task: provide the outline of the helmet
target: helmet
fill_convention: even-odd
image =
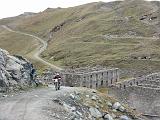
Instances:
[[[56,73],[56,75],[61,75],[58,73]]]

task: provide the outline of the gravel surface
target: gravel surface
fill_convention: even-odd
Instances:
[[[0,120],[59,120],[59,115],[57,114],[64,115],[66,114],[66,110],[60,105],[56,104],[53,102],[52,103],[53,98],[59,97],[63,97],[66,94],[74,91],[76,88],[62,87],[60,91],[55,91],[54,87],[52,86],[48,87],[50,88],[41,88],[24,93],[22,93],[15,95],[11,96],[13,95],[4,98],[0,98]]]

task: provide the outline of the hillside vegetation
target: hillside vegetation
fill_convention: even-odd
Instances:
[[[31,61],[32,61],[32,62],[36,67],[38,69],[42,68],[46,68],[46,66],[42,64],[42,63],[38,61],[33,58],[33,54],[35,53],[36,49],[39,45],[39,43],[34,38],[24,35],[19,34],[12,32],[8,31],[2,27],[0,29],[0,48],[5,49],[11,53],[13,55],[20,55],[24,56]]]
[[[160,2],[148,2],[141,0],[127,0],[123,1],[118,1],[106,3],[102,2],[97,2],[74,7],[66,8],[49,8],[42,12],[35,14],[27,15],[23,15],[12,18],[8,18],[0,20],[0,25],[5,24],[16,30],[23,31],[29,33],[34,34],[48,41],[48,48],[42,55],[43,58],[52,63],[61,66],[68,66],[73,67],[101,65],[112,67],[119,67],[120,69],[128,71],[126,75],[131,76],[135,75],[137,76],[160,70],[160,51],[159,47],[160,43],[159,36],[160,29],[159,28],[160,25],[158,21],[160,16],[159,13]],[[0,47],[3,46],[6,50],[17,52],[18,47],[10,48],[11,40],[16,39],[18,43],[21,39],[17,39],[16,36],[9,36],[7,41],[3,39],[0,33]],[[27,44],[34,45],[32,40],[29,37]],[[32,50],[32,46],[27,47],[29,48],[24,48],[22,51],[27,49]],[[21,50],[21,46],[18,45]],[[19,53],[23,55],[25,53]],[[25,36],[23,40],[25,41]]]

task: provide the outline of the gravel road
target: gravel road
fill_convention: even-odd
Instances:
[[[62,97],[67,93],[73,92],[76,88],[62,87],[60,91],[55,91],[54,87],[52,86],[51,86],[47,88],[41,88],[18,94],[13,96],[9,96],[5,98],[0,98],[0,120],[57,120],[56,116],[52,116],[54,112],[56,113],[57,111],[58,110],[65,113],[64,107],[63,109],[62,106],[55,104],[55,106],[53,101],[52,103],[52,99],[58,97]],[[49,115],[49,109],[52,108],[52,114],[52,115]],[[50,104],[51,102],[52,104]],[[52,107],[50,106],[52,105]]]

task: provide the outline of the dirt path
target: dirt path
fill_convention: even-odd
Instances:
[[[11,32],[13,32],[19,34],[28,36],[33,38],[39,41],[41,44],[36,50],[37,51],[33,54],[33,58],[41,62],[46,65],[51,67],[52,68],[56,70],[62,70],[62,68],[56,66],[46,61],[40,57],[40,54],[46,50],[48,45],[46,41],[34,35],[26,33],[20,31],[16,31],[4,25],[2,25],[3,28]]]
[[[52,99],[57,97],[58,96],[62,96],[68,92],[68,93],[72,92],[77,88],[62,87],[60,91],[55,91],[54,87],[52,85],[51,87],[38,89],[31,91],[19,94],[20,95],[10,96],[6,98],[0,98],[0,120],[57,120],[54,117],[47,114],[48,110],[45,108],[50,108],[49,102],[51,102],[53,103],[52,106],[54,110],[60,109],[62,110],[60,111],[66,111],[62,107],[56,104],[54,106],[54,103],[52,101]],[[55,109],[54,108],[55,106]]]
[[[126,35],[122,36],[110,35],[103,35],[99,34],[101,35],[97,35],[93,36],[93,35],[90,37],[101,37],[107,39],[140,39],[153,40],[157,40],[160,38],[158,37],[150,37],[138,36],[128,35],[124,36]],[[69,37],[73,39],[78,39],[83,38],[83,36],[81,37],[71,36],[73,37]]]

